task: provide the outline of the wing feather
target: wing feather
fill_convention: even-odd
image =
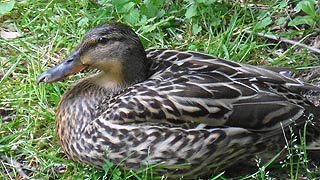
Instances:
[[[305,111],[318,112],[304,97],[297,93],[298,90],[306,90],[314,86],[298,81],[261,67],[246,65],[214,57],[204,54],[187,51],[188,52],[164,49],[147,49],[148,58],[153,61],[151,68],[150,78],[146,81],[135,85],[120,96],[115,96],[116,100],[108,105],[113,110],[107,113],[112,121],[112,117],[117,117],[117,121],[133,122],[137,123],[140,121],[150,121],[167,124],[171,126],[181,126],[181,121],[186,124],[201,123],[211,126],[228,126],[246,128],[256,131],[260,131],[273,130],[280,127],[280,122],[286,126],[302,118]]]

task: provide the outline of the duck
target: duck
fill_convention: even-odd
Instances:
[[[308,123],[306,137],[307,148],[320,151],[320,109],[303,96],[302,92],[319,91],[319,87],[282,74],[264,67],[250,65],[224,59],[200,52],[163,48],[144,48],[137,34],[127,25],[117,22],[108,22],[95,26],[86,33],[80,43],[65,60],[38,76],[37,82],[50,83],[63,80],[72,75],[87,69],[96,69],[94,72],[74,82],[63,94],[57,107],[55,117],[57,139],[65,154],[74,161],[100,168],[110,161],[125,170],[151,167],[154,174],[174,179],[180,178],[189,179],[208,176],[220,172],[237,163],[248,161],[253,158],[267,159],[273,157],[283,149],[291,133],[303,130],[312,115],[312,123]]]

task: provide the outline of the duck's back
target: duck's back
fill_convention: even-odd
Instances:
[[[151,66],[150,77],[145,81],[137,84],[116,95],[112,102],[107,105],[113,110],[109,112],[111,119],[123,120],[124,122],[137,121],[149,121],[167,123],[174,126],[182,124],[188,124],[191,128],[199,124],[207,126],[228,126],[246,128],[254,131],[273,132],[281,133],[281,126],[284,128],[295,121],[298,123],[305,120],[304,114],[312,113],[319,118],[319,108],[316,107],[301,95],[301,90],[308,90],[315,87],[287,77],[269,70],[262,68],[238,63],[218,58],[204,54],[187,51],[181,51],[166,49],[149,49],[146,56],[153,62]]]

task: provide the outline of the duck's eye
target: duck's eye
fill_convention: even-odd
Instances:
[[[107,38],[103,37],[102,37],[98,39],[98,43],[105,43],[109,40]]]

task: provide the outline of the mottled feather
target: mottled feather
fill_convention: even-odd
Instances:
[[[70,74],[71,65],[77,65],[79,70],[88,67],[101,69],[95,73],[72,84],[60,100],[56,114],[56,129],[58,140],[66,154],[74,160],[102,168],[108,159],[124,169],[137,169],[152,165],[153,174],[164,175],[175,180],[182,176],[187,179],[195,178],[213,174],[229,167],[240,161],[249,161],[256,156],[265,161],[280,152],[286,144],[285,136],[290,134],[290,128],[295,132],[303,130],[309,114],[313,114],[314,125],[308,123],[306,132],[308,148],[320,151],[320,109],[305,97],[302,92],[319,92],[320,88],[286,76],[266,68],[253,66],[219,58],[203,53],[169,49],[149,49],[145,52],[137,36],[128,26],[118,23],[105,23],[90,30],[75,51],[63,63],[39,75],[37,82],[51,82],[62,79]],[[105,61],[109,65],[115,65],[120,72],[115,72],[113,67],[105,67]]]

